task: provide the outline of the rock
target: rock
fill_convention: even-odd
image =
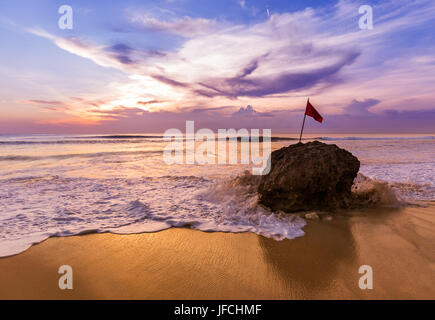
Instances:
[[[360,166],[359,160],[349,152],[334,145],[314,141],[305,144],[301,143],[288,146],[272,152],[270,159],[271,163],[271,171],[266,175],[262,176],[258,187],[259,201],[273,210],[281,210],[287,212],[322,210],[334,210],[348,207],[351,199],[351,188]]]
[[[395,192],[387,182],[380,181],[367,177],[360,173],[359,173],[353,184],[352,189],[352,202],[354,207],[365,207],[388,206],[397,206],[403,204],[397,197]]]
[[[309,213],[305,214],[305,218],[309,220],[312,220],[319,219],[319,217],[317,213],[315,212],[311,212],[313,213]]]

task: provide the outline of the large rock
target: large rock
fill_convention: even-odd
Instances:
[[[260,202],[274,210],[280,210],[288,212],[311,210],[333,210],[350,206],[351,188],[360,166],[359,160],[349,152],[334,145],[314,141],[305,144],[299,143],[271,152],[271,169],[269,174],[262,176],[258,189]]]

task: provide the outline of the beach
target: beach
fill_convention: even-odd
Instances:
[[[50,238],[20,254],[0,259],[0,299],[7,299],[353,299],[434,299],[435,293],[435,203],[428,203],[426,207],[412,206],[400,209],[374,209],[341,213],[330,220],[311,220],[304,228],[305,236],[290,240],[277,241],[252,233],[203,232],[184,228],[173,228],[159,232],[125,235],[107,234],[93,234]],[[66,264],[73,268],[73,290],[60,290],[58,286],[58,267]],[[360,275],[357,271],[361,265],[370,265],[373,270],[373,290],[361,290],[358,286]]]
[[[307,219],[306,212],[291,214],[271,210],[258,202],[258,180],[250,172],[251,166],[243,164],[167,164],[162,157],[167,143],[159,135],[49,135],[3,136],[0,141],[0,299],[433,299],[435,295],[435,141],[434,136],[390,135],[331,135],[327,137],[308,136],[304,141],[319,140],[347,149],[361,161],[360,174],[354,182],[360,192],[373,187],[367,206],[362,209],[327,213],[332,220],[319,209],[320,220]],[[64,265],[72,266],[73,273],[73,290],[60,290],[58,269]],[[360,268],[365,264],[373,269],[373,289],[361,290],[359,286]],[[297,142],[290,135],[278,135],[272,142],[272,151]],[[376,207],[370,208],[372,199],[380,199]],[[240,150],[245,142],[239,142]]]
[[[413,299],[435,300],[435,59],[435,1],[264,1],[256,0],[190,1],[161,0],[147,1],[72,1],[23,1],[0,1],[0,33],[4,43],[0,55],[0,299],[177,300],[172,316],[236,315],[272,318],[267,310],[246,302],[256,300],[388,300]],[[182,308],[196,300],[227,300],[208,315],[204,306]],[[294,315],[294,307],[281,303],[288,318]],[[244,300],[239,307],[229,300]]]

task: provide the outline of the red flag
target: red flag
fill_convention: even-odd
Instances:
[[[307,102],[305,114],[306,115],[313,117],[315,120],[321,123],[323,120],[322,116],[318,113],[316,109],[310,104],[309,99]]]

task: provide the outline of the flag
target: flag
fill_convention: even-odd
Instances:
[[[321,123],[323,120],[322,116],[317,112],[317,111],[311,104],[308,99],[308,101],[307,102],[305,114],[306,115],[313,117],[315,120]]]

